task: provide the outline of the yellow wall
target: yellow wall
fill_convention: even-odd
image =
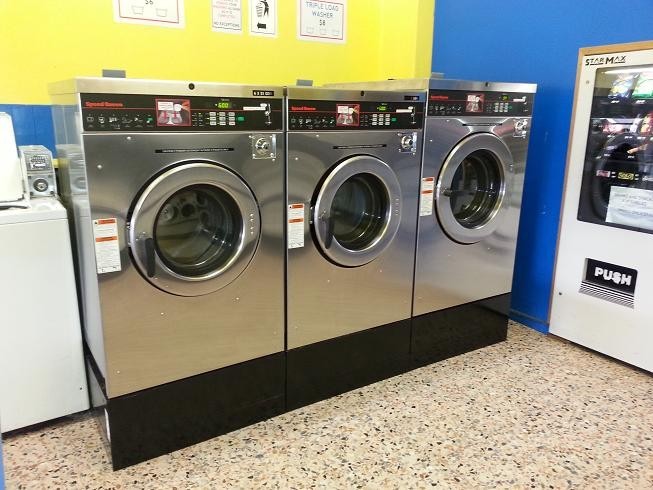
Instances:
[[[279,0],[279,33],[276,39],[212,32],[210,24],[210,0],[185,0],[186,28],[178,29],[114,23],[112,0],[0,0],[0,103],[48,103],[47,83],[77,76],[100,76],[102,68],[126,69],[128,77],[234,82],[292,84],[298,78],[312,79],[317,83],[422,76],[430,73],[434,0],[348,0],[347,42],[342,45],[299,41],[296,32],[296,0]],[[243,10],[247,11],[247,0],[243,0]],[[248,25],[245,13],[244,28]]]

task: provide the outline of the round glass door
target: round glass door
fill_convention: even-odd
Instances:
[[[450,199],[450,204],[454,216],[461,225],[469,229],[474,229],[484,225],[489,220],[496,209],[503,183],[500,165],[493,153],[486,150],[477,150],[465,157],[454,173],[450,187],[445,191]]]
[[[355,251],[364,249],[374,242],[382,233],[386,223],[386,218],[389,205],[389,197],[386,189],[381,180],[371,174],[357,174],[347,179],[336,192],[330,209],[331,217],[333,221],[333,238],[345,248]]]
[[[186,296],[208,294],[227,285],[243,272],[254,255],[260,234],[260,218],[256,200],[247,185],[231,171],[213,164],[194,162],[176,167],[162,174],[147,187],[135,204],[129,226],[130,245],[136,266],[147,280],[157,287],[169,293]]]
[[[484,133],[470,136],[457,145],[445,161],[437,184],[436,203],[437,214],[444,231],[454,240],[463,243],[475,243],[493,233],[501,222],[507,206],[508,175],[511,175],[512,160],[509,150],[498,137]]]
[[[330,172],[319,191],[313,210],[313,223],[318,244],[322,252],[332,261],[342,266],[353,267],[364,265],[380,255],[391,243],[398,229],[401,211],[401,193],[399,183],[393,170],[384,162],[376,158],[368,156],[356,156],[343,161]]]
[[[164,203],[157,215],[154,227],[154,242],[157,254],[165,265],[172,271],[181,276],[199,277],[220,269],[226,265],[237,250],[239,240],[242,233],[242,221],[240,211],[234,199],[223,189],[208,185],[194,185],[179,190]]]

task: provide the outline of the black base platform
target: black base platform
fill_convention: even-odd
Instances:
[[[214,437],[283,413],[285,409],[284,391],[285,379],[285,368],[284,353],[279,353],[123,396],[108,399],[104,407],[108,418],[109,442],[114,471]]]
[[[506,294],[414,317],[412,321],[411,362],[413,368],[426,365],[506,340],[507,334],[508,314],[510,302],[510,294]]]
[[[290,410],[403,373],[410,369],[409,359],[410,341],[410,319],[400,321],[287,351],[287,408]]]
[[[100,408],[98,414],[108,419],[101,422],[109,431],[109,445],[114,470],[121,469],[295,409],[405,372],[435,362],[492,344],[506,339],[510,295],[507,294],[393,323],[261,358],[119,397],[106,399],[101,375],[87,351],[89,379],[94,406]]]

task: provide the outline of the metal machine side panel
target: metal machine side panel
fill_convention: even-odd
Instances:
[[[624,49],[620,53],[605,47],[595,49],[589,48],[581,50],[574,113],[572,117],[571,135],[567,161],[566,175],[551,303],[550,332],[647,370],[653,372],[653,309],[650,299],[653,295],[653,263],[650,259],[650,252],[653,241],[653,235],[618,228],[598,225],[577,219],[595,80],[597,69],[609,67],[621,71],[632,66],[653,64],[653,44],[645,43],[638,47],[643,51],[630,51],[630,45],[617,45],[615,49]],[[585,265],[588,258],[634,269],[638,272],[632,308],[620,305],[578,292],[585,275]],[[620,62],[595,64],[589,59],[608,54]]]
[[[507,196],[509,200],[508,208],[501,223],[492,235],[474,244],[461,244],[454,241],[444,232],[438,220],[435,208],[432,215],[419,217],[416,260],[413,314],[418,315],[510,292],[513,272],[527,152],[529,131],[526,138],[514,138],[512,118],[504,119],[500,126],[473,127],[472,122],[480,122],[481,118],[469,118],[457,121],[440,118],[426,118],[425,143],[421,177],[438,177],[443,163],[452,148],[467,136],[483,131],[493,133],[506,144],[513,157],[513,168],[509,176],[511,183]],[[497,122],[494,118],[483,118],[484,121]]]
[[[304,247],[288,250],[287,283],[287,347],[290,349],[409,318],[411,311],[418,187],[421,147],[421,131],[418,132],[419,144],[415,155],[398,153],[399,138],[396,133],[385,131],[368,131],[352,133],[288,133],[288,204],[303,203],[306,211],[304,223]],[[403,198],[400,228],[393,242],[378,258],[363,266],[347,268],[333,264],[324,257],[315,244],[309,222],[309,209],[320,181],[335,164],[354,154],[368,154],[383,160],[397,173]],[[347,149],[334,149],[334,145],[368,145],[372,147],[355,150]],[[385,143],[385,148],[373,147]]]
[[[49,84],[50,95],[82,93],[98,93],[175,95],[200,96],[218,96],[249,97],[256,96],[252,92],[259,91],[268,92],[265,97],[282,99],[284,90],[281,86],[227,84],[198,81],[158,80],[118,78],[87,77],[89,78],[77,78]]]
[[[286,92],[288,99],[321,100],[334,101],[342,100],[347,101],[360,101],[405,102],[405,96],[416,97],[415,101],[421,102],[425,101],[425,92],[418,90],[397,91],[395,90],[373,90],[363,91],[351,88],[344,89],[311,87],[287,87]]]
[[[113,397],[278,352],[284,349],[284,247],[282,222],[284,214],[283,182],[284,160],[257,160],[251,158],[251,141],[248,133],[212,134],[130,134],[87,134],[84,138],[92,219],[116,217],[118,225],[121,271],[99,275],[99,289],[107,362],[107,394]],[[177,163],[197,160],[214,162],[235,172],[249,185],[259,204],[261,215],[261,237],[254,257],[243,273],[228,285],[213,293],[194,297],[182,297],[166,293],[148,283],[133,265],[127,240],[126,227],[130,207],[144,184],[161,171]],[[208,152],[156,153],[157,148],[233,148],[233,151]],[[283,133],[277,132],[277,153],[284,155]]]
[[[71,233],[73,240],[73,252],[78,284],[78,294],[81,306],[81,320],[85,340],[103,376],[107,375],[106,366],[105,345],[101,319],[101,308],[99,298],[95,256],[95,248],[91,219],[89,199],[87,191],[86,163],[80,134],[81,124],[78,100],[78,94],[70,96],[53,97],[54,104],[52,109],[59,173],[61,199],[69,212]]]

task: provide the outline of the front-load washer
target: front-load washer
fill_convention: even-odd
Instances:
[[[506,336],[525,169],[536,85],[431,79],[428,86],[428,102],[422,170],[413,312],[412,358],[419,366],[504,340]]]
[[[410,324],[420,162],[425,94],[413,91],[390,92],[291,87],[287,91],[287,159],[288,165],[287,200],[287,402],[290,409],[405,371],[408,364],[410,344]]]
[[[74,216],[74,232],[87,357],[95,404],[104,406],[114,468],[123,467],[274,415],[284,410],[284,277],[285,245],[283,233],[285,178],[283,88],[145,80],[81,78],[51,86],[57,143],[65,199]]]
[[[421,88],[428,96],[421,178],[412,326],[412,365],[423,365],[500,341],[505,340],[528,144],[536,84],[461,81],[433,78],[384,81],[343,85],[352,87],[401,90]]]

